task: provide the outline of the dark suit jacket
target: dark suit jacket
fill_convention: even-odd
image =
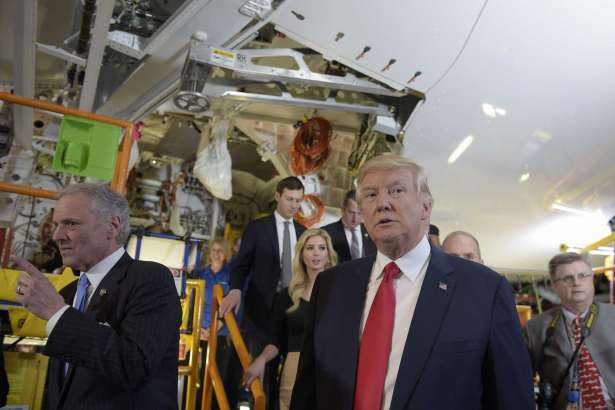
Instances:
[[[246,227],[243,234],[240,249],[235,259],[235,263],[230,275],[230,289],[237,289],[242,290],[245,281],[249,273],[252,272],[252,277],[245,296],[244,324],[247,329],[257,329],[265,332],[268,328],[268,322],[281,273],[280,260],[280,253],[274,214],[251,221]],[[294,221],[294,226],[297,238],[305,231],[305,227]]]
[[[478,410],[534,410],[532,378],[529,356],[525,348],[510,286],[506,279],[484,266],[445,254],[432,247],[431,256],[407,338],[390,408],[394,410]],[[312,293],[313,315],[308,322],[291,406],[291,410],[352,410],[360,339],[360,328],[367,286],[375,255],[340,265],[319,274]]]
[[[47,389],[47,403],[50,409],[177,409],[177,390],[179,327],[181,319],[181,309],[176,289],[170,272],[162,265],[152,262],[135,261],[126,253],[104,278],[93,295],[85,313],[80,312],[72,307],[65,311],[50,334],[45,349],[45,354],[51,357],[48,370]],[[76,291],[76,281],[60,291],[67,303],[71,305]],[[68,374],[64,377],[64,362],[70,363]]]
[[[548,343],[544,346],[547,330],[551,321],[560,309],[559,307],[543,313],[530,320],[527,324],[526,329],[528,345],[534,367],[538,370],[541,355],[544,347],[544,355],[542,360],[543,378],[552,385],[555,390],[559,388],[559,392],[555,392],[554,403],[558,409],[565,408],[570,385],[572,372],[566,377],[561,388],[555,385],[559,384],[565,373],[569,361],[572,356],[574,349],[567,334],[565,320],[562,314]],[[591,356],[594,361],[611,397],[615,399],[615,341],[613,337],[613,330],[615,326],[615,306],[598,302],[598,315],[590,335],[585,342]]]
[[[351,260],[350,247],[346,237],[342,220],[341,219],[336,222],[323,226],[323,229],[327,231],[331,237],[334,249],[338,256],[338,261],[339,263]],[[363,224],[361,224],[363,251],[363,256],[369,256],[375,254],[377,250],[375,245],[369,236]]]

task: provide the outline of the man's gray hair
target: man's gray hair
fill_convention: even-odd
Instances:
[[[361,182],[368,173],[375,171],[386,171],[398,169],[405,169],[412,173],[414,177],[415,188],[422,198],[431,205],[433,205],[434,200],[429,188],[427,176],[424,168],[408,158],[394,154],[381,154],[369,160],[360,168],[358,178],[358,186],[357,193],[360,200],[361,194]]]
[[[116,240],[118,244],[123,245],[130,233],[129,218],[129,209],[127,200],[120,194],[112,190],[105,183],[80,183],[67,186],[59,192],[58,199],[72,195],[82,194],[92,198],[94,207],[90,210],[98,216],[99,220],[107,220],[111,217],[116,215],[119,219],[119,232]]]

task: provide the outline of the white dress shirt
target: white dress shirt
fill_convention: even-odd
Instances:
[[[348,228],[345,224],[343,224],[344,228],[344,230],[348,245],[349,249],[352,249],[352,232],[355,231],[358,238],[359,250],[359,255],[363,255],[363,250],[362,235],[361,226],[360,224],[358,225],[353,229]]]
[[[90,301],[92,296],[99,285],[107,274],[120,259],[124,255],[125,251],[123,247],[119,247],[119,248],[92,267],[88,272],[82,272],[87,276],[90,283],[87,292],[88,293],[86,307]],[[58,310],[48,321],[46,325],[46,329],[47,335],[50,335],[61,316],[70,307],[67,305]],[[73,307],[75,304],[77,295],[75,294],[73,301]]]
[[[575,313],[571,312],[562,306],[563,313],[566,323],[566,327],[569,338],[573,352],[576,347],[576,344],[574,340],[574,322],[577,316]],[[607,405],[607,410],[615,410],[615,403],[611,399],[606,385],[601,375],[599,375],[599,380],[605,401]],[[586,319],[589,309],[588,309],[580,315],[583,320]],[[580,407],[581,410],[583,407]],[[582,402],[582,396],[581,399]]]
[[[401,257],[394,261],[401,270],[402,275],[394,281],[396,303],[391,352],[390,353],[383,394],[382,409],[385,410],[390,408],[396,380],[409,330],[430,257],[430,246],[426,235],[416,247]],[[361,333],[362,335],[367,317],[379,286],[382,281],[382,272],[385,266],[392,260],[378,251],[376,260],[373,266],[368,285],[361,325]]]
[[[276,224],[276,228],[278,240],[279,250],[280,263],[282,263],[283,242],[284,226],[284,222],[286,221],[290,222],[289,227],[290,240],[291,248],[291,264],[294,259],[295,247],[297,240],[293,219],[285,219],[276,211],[274,213]]]

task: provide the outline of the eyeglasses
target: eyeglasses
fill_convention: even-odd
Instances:
[[[558,278],[552,280],[553,283],[562,282],[563,282],[568,285],[573,285],[575,281],[575,277],[578,282],[582,282],[588,279],[594,275],[593,272],[582,272],[575,275],[574,274],[568,275]]]

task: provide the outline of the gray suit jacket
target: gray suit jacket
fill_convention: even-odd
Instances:
[[[597,303],[598,307],[598,317],[590,335],[585,341],[590,354],[596,365],[606,385],[612,400],[615,395],[615,339],[614,335],[615,321],[615,306],[601,303]],[[552,337],[544,347],[544,357],[542,363],[544,378],[553,385],[558,384],[564,374],[575,347],[571,343],[570,339],[567,334],[564,316],[562,315],[556,326]],[[559,308],[554,308],[534,318],[527,323],[526,335],[534,369],[538,368],[548,327]],[[564,382],[555,402],[557,409],[564,409],[570,385],[570,373]]]

